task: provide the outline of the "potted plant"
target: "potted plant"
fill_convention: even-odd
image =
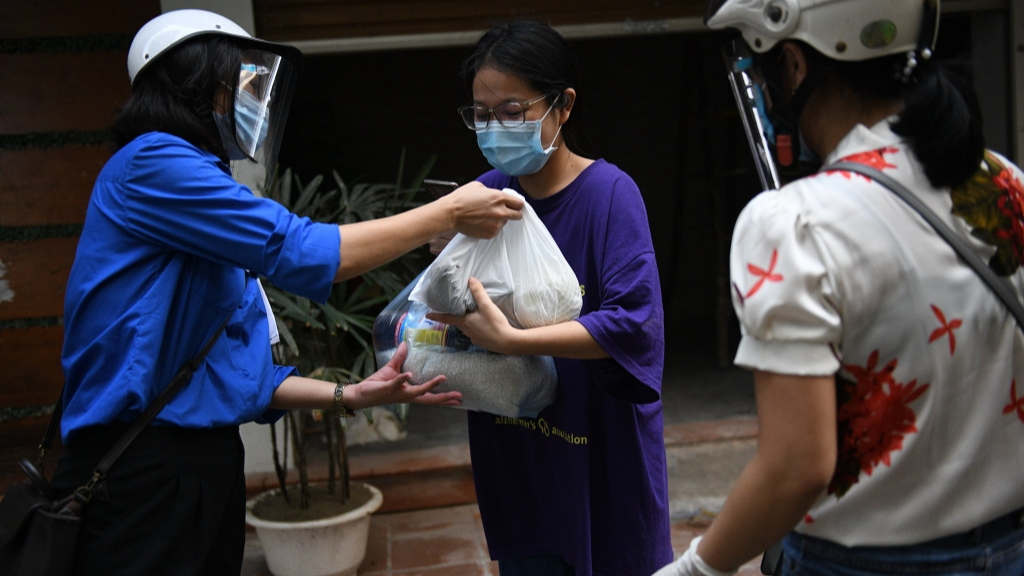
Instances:
[[[270,571],[277,576],[354,575],[365,557],[370,515],[382,505],[382,495],[373,485],[350,482],[345,424],[326,412],[293,409],[285,414],[282,435],[271,425],[274,465],[280,488],[260,494],[247,503],[247,522],[255,527]],[[370,335],[376,314],[422,269],[421,255],[413,252],[363,276],[336,285],[325,305],[280,291],[264,280],[265,289],[277,322],[281,340],[273,349],[277,363],[295,365],[304,376],[334,382],[362,380],[376,370]],[[322,192],[323,177],[318,175],[305,186],[289,169],[262,191],[263,195],[274,199],[297,214],[319,222],[350,223],[388,216],[421,205],[418,195],[422,181],[433,165],[434,158],[429,159],[407,185],[403,185],[404,150],[395,183],[347,185],[335,171],[332,175],[336,188]],[[327,482],[311,484],[308,471],[311,442],[322,441],[328,466]],[[286,482],[290,448],[299,481],[297,486],[288,486]],[[408,411],[407,405],[388,406],[403,423]],[[372,423],[373,412],[365,409],[362,415]]]

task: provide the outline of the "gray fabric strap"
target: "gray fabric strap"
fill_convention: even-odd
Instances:
[[[1008,308],[1015,318],[1020,327],[1024,329],[1024,309],[1008,282],[996,275],[988,266],[970,247],[966,242],[951,229],[930,209],[922,201],[899,182],[878,170],[859,163],[841,162],[824,167],[821,171],[847,171],[857,173],[870,178],[879,184],[889,189],[919,213],[932,227],[982,279]]]

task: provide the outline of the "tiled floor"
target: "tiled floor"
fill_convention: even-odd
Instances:
[[[489,559],[478,507],[473,504],[450,507],[371,516],[370,539],[366,557],[359,571],[359,575],[372,576],[398,575],[419,576],[447,575],[458,576],[498,576],[497,564]]]
[[[388,514],[376,514],[371,517],[369,541],[366,557],[358,572],[362,576],[498,576],[497,563],[489,560],[478,507],[474,504]],[[264,563],[254,532],[249,532],[245,565],[241,576],[271,576]],[[692,538],[704,533],[706,526],[692,523],[679,523],[672,526],[673,548],[678,554],[686,550]],[[756,561],[744,566],[737,576],[754,576],[760,573]]]

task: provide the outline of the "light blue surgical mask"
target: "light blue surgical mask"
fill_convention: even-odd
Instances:
[[[806,140],[801,133],[799,138],[800,154],[798,158],[801,163],[812,166],[816,169],[821,166],[822,163],[820,158],[810,149],[806,143]]]
[[[505,126],[496,121],[490,123],[484,127],[480,127],[483,123],[478,123],[477,138],[479,147],[489,163],[504,174],[510,176],[519,176],[532,174],[541,170],[546,163],[552,151],[558,148],[553,145],[560,131],[560,125],[549,147],[543,148],[541,141],[541,124],[554,106],[551,105],[540,120],[526,121],[521,125],[510,127]]]
[[[240,160],[250,157],[239,145],[250,147],[253,152],[262,146],[268,133],[269,123],[264,107],[261,101],[247,91],[241,89],[235,100],[235,122],[237,130],[237,136],[231,132],[230,124],[227,115],[214,112],[214,118],[218,128],[222,142],[230,160]],[[257,136],[257,124],[259,132]]]

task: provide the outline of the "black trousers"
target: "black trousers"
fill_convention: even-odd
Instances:
[[[146,428],[112,468],[105,483],[105,490],[99,491],[84,509],[82,530],[76,555],[75,575],[82,576],[166,575],[170,576],[223,575],[238,576],[242,565],[244,542],[245,489],[243,468],[244,450],[237,427],[198,430],[152,426]],[[67,495],[88,482],[96,465],[127,429],[123,424],[88,428],[73,438],[60,457],[52,480],[58,495]]]

